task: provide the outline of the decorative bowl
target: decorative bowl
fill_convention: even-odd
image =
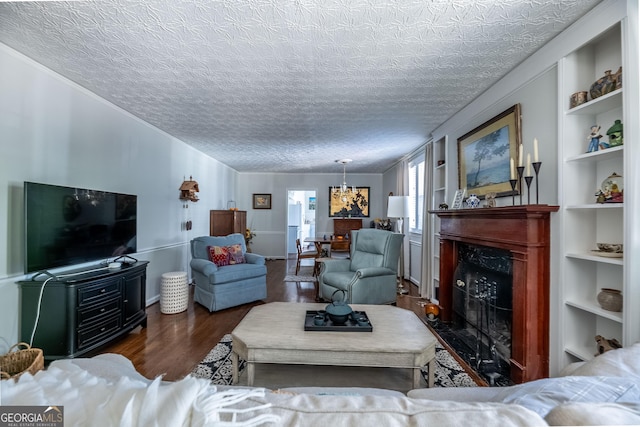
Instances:
[[[605,243],[597,243],[597,246],[600,251],[605,252],[619,253],[623,252],[623,244]]]
[[[578,106],[587,102],[587,91],[581,91],[575,93],[571,95],[570,100],[570,108],[574,108]]]

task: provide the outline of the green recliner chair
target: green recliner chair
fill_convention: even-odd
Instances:
[[[319,298],[331,301],[334,292],[341,290],[346,293],[346,302],[350,304],[388,304],[396,302],[397,286],[397,273],[401,247],[403,238],[402,234],[376,229],[362,229],[352,231],[352,237],[350,259],[338,259],[325,261],[322,265],[319,280]]]

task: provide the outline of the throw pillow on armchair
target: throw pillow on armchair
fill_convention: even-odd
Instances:
[[[217,267],[225,266],[230,264],[230,260],[229,251],[227,247],[215,246],[208,246],[209,257],[210,261],[214,263]]]
[[[246,263],[246,260],[242,250],[242,246],[239,244],[235,244],[227,247],[229,255],[229,265],[241,264]]]

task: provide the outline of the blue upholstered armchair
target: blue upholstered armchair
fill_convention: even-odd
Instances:
[[[246,252],[245,238],[242,234],[236,233],[226,236],[205,236],[194,238],[191,242],[191,249],[192,259],[190,264],[192,271],[192,276],[195,283],[194,300],[206,307],[212,312],[258,300],[265,299],[267,295],[266,278],[267,271],[264,256]],[[247,262],[230,265],[218,266],[209,259],[209,247],[229,247],[237,244],[241,245],[243,258]]]
[[[384,230],[372,229],[361,229],[352,232],[350,259],[339,259],[323,261],[319,278],[319,297],[329,301],[336,290],[342,290],[346,292],[347,303],[354,304],[388,304],[396,301],[397,285],[397,271],[403,235]]]

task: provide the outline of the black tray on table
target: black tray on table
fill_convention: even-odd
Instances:
[[[334,324],[327,314],[325,310],[313,310],[311,311],[306,311],[304,327],[304,331],[333,331],[356,332],[371,332],[373,328],[371,323],[365,311],[353,311],[349,316],[346,322],[342,324]],[[324,324],[320,325],[315,324],[315,315],[320,315],[324,317]],[[360,320],[359,323],[356,319]]]

